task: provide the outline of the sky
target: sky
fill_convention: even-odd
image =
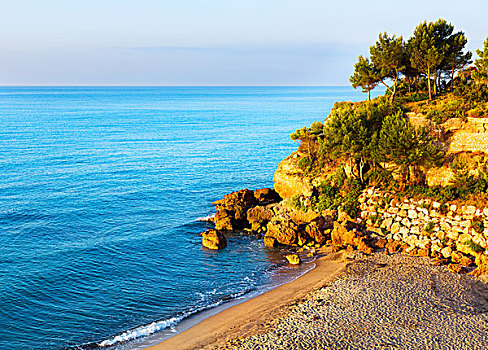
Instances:
[[[347,85],[358,55],[368,55],[369,48],[383,31],[408,38],[419,23],[443,18],[468,35],[468,50],[475,51],[488,36],[488,0],[450,1],[412,0],[408,1],[370,0],[157,0],[0,0],[0,85],[275,85]]]

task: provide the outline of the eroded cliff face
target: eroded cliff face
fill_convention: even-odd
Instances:
[[[441,125],[446,138],[445,149],[448,154],[464,152],[477,153],[483,153],[488,155],[488,118],[466,118],[465,120],[458,118],[454,118]]]
[[[446,154],[446,159],[445,164],[441,167],[429,169],[426,174],[426,178],[428,186],[448,186],[453,173],[449,166],[455,155],[463,154],[467,156],[470,167],[474,173],[482,169],[486,171],[488,160],[488,118],[452,118],[442,124],[437,125],[420,114],[408,113],[408,116],[413,125],[426,127],[437,140],[441,148]]]
[[[432,121],[426,118],[422,114],[406,113],[411,123],[417,126],[422,126],[426,128],[436,137],[441,147],[447,154],[468,153],[483,153],[488,154],[488,118],[451,118],[444,123],[439,125],[434,124]]]
[[[274,175],[274,189],[284,199],[290,198],[297,194],[303,194],[306,196],[311,196],[312,194],[313,187],[309,179],[305,175],[302,169],[297,164],[301,154],[297,151],[289,155],[289,156],[279,163],[278,168]]]

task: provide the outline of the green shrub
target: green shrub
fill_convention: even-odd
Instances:
[[[307,211],[307,209],[302,200],[302,196],[299,194],[294,194],[290,200],[290,206],[296,209],[303,211]]]
[[[306,169],[310,167],[313,163],[312,159],[310,157],[306,156],[300,158],[297,164],[301,169]]]
[[[359,180],[355,179],[346,179],[341,182],[336,179],[335,183],[332,179],[337,176],[337,172],[335,177],[333,174],[327,181],[325,181],[319,186],[317,195],[312,197],[311,201],[313,210],[320,211],[330,209],[335,210],[339,207],[349,215],[354,218],[359,214],[360,209],[358,199],[363,188]]]
[[[345,183],[344,187],[345,193],[342,202],[343,205],[342,208],[347,214],[353,218],[357,217],[360,211],[360,208],[358,200],[359,197],[363,188],[359,180],[353,179],[348,179]]]
[[[391,172],[379,166],[374,166],[366,175],[366,179],[367,183],[371,186],[380,187],[385,189],[389,187],[393,184],[394,180],[393,176]]]
[[[477,181],[473,175],[471,175],[470,168],[466,156],[462,155],[457,157],[456,157],[450,165],[451,170],[452,168],[453,174],[452,178],[450,181],[450,185],[457,189],[460,193],[471,192]]]
[[[469,240],[465,242],[465,245],[469,246],[471,250],[475,252],[475,253],[479,253],[484,251],[485,249],[481,246],[475,243],[471,240]]]
[[[484,225],[483,221],[479,220],[475,220],[471,222],[471,227],[478,233],[482,233],[484,230]]]
[[[424,228],[424,231],[429,233],[432,234],[433,232],[434,226],[435,228],[435,223],[433,221],[429,221]]]

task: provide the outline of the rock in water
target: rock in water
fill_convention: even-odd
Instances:
[[[244,189],[225,195],[223,199],[213,202],[214,206],[215,204],[218,210],[222,207],[225,208],[237,206],[250,207],[256,205],[256,199],[253,192],[247,189]]]
[[[209,249],[216,250],[225,248],[227,245],[227,241],[224,235],[220,232],[214,229],[210,229],[202,233],[202,245],[205,247]]]
[[[274,237],[266,236],[264,238],[264,246],[272,248],[277,246],[277,242],[275,238]]]
[[[229,210],[223,209],[222,209],[218,211],[217,212],[214,218],[215,227],[217,230],[221,230],[232,231],[233,229],[234,212]]]
[[[290,255],[286,255],[286,258],[290,264],[294,265],[298,265],[302,262],[297,254],[288,254]]]
[[[245,189],[225,195],[224,198],[213,203],[216,207],[217,212],[214,220],[217,229],[230,231],[238,229],[243,229],[249,225],[246,215],[248,209],[256,205],[257,201],[252,191],[246,189]]]
[[[250,224],[253,231],[256,231],[267,224],[272,218],[274,214],[271,208],[263,206],[257,206],[252,208],[247,211],[247,219]]]

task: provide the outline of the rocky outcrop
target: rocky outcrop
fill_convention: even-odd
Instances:
[[[265,247],[273,248],[278,246],[278,242],[277,241],[274,237],[270,236],[265,236],[263,242]]]
[[[298,242],[298,238],[300,234],[300,229],[298,225],[293,221],[286,217],[275,216],[268,224],[267,227],[267,231],[265,237],[273,237],[277,243],[284,245],[293,245]]]
[[[287,260],[289,264],[295,265],[299,265],[301,262],[300,257],[296,254],[288,254],[290,255],[286,255],[285,257]]]
[[[268,188],[264,188],[262,189],[258,189],[254,191],[254,196],[256,200],[258,205],[263,206],[270,204],[277,203],[281,201],[282,199],[278,193],[273,189]]]
[[[247,210],[258,203],[257,202],[253,192],[247,189],[244,189],[239,191],[233,192],[224,196],[224,198],[213,203],[216,207],[215,224],[217,230],[228,230],[228,231],[246,228],[247,220]]]
[[[441,125],[446,136],[446,152],[451,153],[469,152],[476,153],[480,152],[483,153],[488,154],[488,118],[473,118],[469,117],[464,119],[456,118],[451,118],[445,123]]]
[[[479,253],[476,257],[475,264],[478,267],[469,274],[476,276],[487,275],[488,273],[488,258],[485,254]]]
[[[225,237],[220,231],[214,229],[210,229],[202,233],[202,245],[207,248],[212,250],[216,250],[225,248],[227,245],[227,241]]]
[[[322,217],[318,217],[310,222],[306,225],[304,230],[306,234],[311,240],[320,245],[323,245],[330,237],[331,230],[327,224],[326,225],[326,220]]]
[[[272,206],[263,206],[259,205],[261,206],[256,206],[252,208],[247,211],[247,220],[251,226],[251,230],[254,232],[261,233],[266,231],[266,226],[268,222],[272,219],[275,214],[273,210]]]
[[[438,125],[431,120],[426,118],[421,114],[407,113],[412,124],[426,128],[436,140],[438,145],[446,154],[444,166],[431,168],[426,171],[426,181],[429,186],[448,186],[454,174],[449,165],[454,158],[454,155],[462,154],[466,154],[469,161],[475,168],[480,166],[486,168],[488,164],[488,118],[475,118],[471,117],[463,118],[451,118],[442,124]],[[476,174],[478,170],[474,169],[472,172]]]
[[[358,226],[352,222],[348,221],[346,222],[334,222],[334,228],[331,233],[331,240],[333,245],[338,246],[351,246],[357,249],[362,252],[369,254],[373,253],[374,251],[373,247],[370,244],[370,240],[366,233],[363,231],[358,230]]]
[[[234,229],[236,220],[235,217],[235,212],[231,210],[223,209],[221,209],[216,212],[214,219],[215,227],[218,230],[231,231]]]
[[[297,152],[293,152],[292,154],[279,163],[278,168],[275,172],[273,180],[274,180],[274,188],[279,195],[284,199],[293,197],[295,195],[301,195],[308,196],[312,195],[313,188],[309,179],[305,177],[303,170],[297,166],[297,162],[301,155]]]
[[[214,220],[216,230],[229,231],[245,229],[249,230],[253,233],[263,236],[265,246],[272,247],[283,245],[321,245],[330,239],[330,232],[333,227],[333,217],[331,213],[325,213],[325,216],[320,213],[312,212],[304,212],[286,206],[279,195],[275,190],[267,188],[254,191],[246,189],[228,194],[224,198],[213,203],[217,210]]]
[[[248,213],[249,209],[259,206],[263,206],[282,201],[277,192],[272,189],[265,188],[252,191],[245,189],[225,195],[224,198],[213,203],[216,207],[216,214],[214,219],[215,225],[217,230],[221,230],[230,231],[244,229],[253,225],[248,219]],[[249,215],[251,219],[255,223],[254,227],[257,229],[265,224],[266,219],[260,214],[264,213],[265,209],[258,209]]]

